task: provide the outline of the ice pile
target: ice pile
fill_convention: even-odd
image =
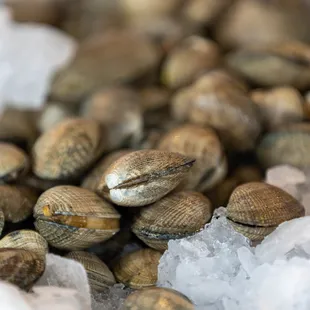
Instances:
[[[232,228],[225,218],[225,208],[219,208],[210,224],[206,225],[205,229],[194,236],[185,239],[169,241],[168,248],[160,260],[158,282],[159,286],[175,288],[188,296],[196,305],[199,310],[292,310],[305,310],[310,308],[310,217],[308,216],[283,223],[256,248],[251,247],[247,239]]]
[[[7,103],[20,107],[32,107],[37,108],[42,105],[46,97],[52,75],[59,68],[64,65],[71,59],[75,52],[77,44],[73,39],[64,33],[50,26],[27,23],[28,24],[20,24],[12,21],[10,11],[0,2],[0,112]]]

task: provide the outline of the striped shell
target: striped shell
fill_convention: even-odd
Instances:
[[[0,183],[14,181],[21,175],[25,173],[27,169],[29,164],[27,156],[24,152],[13,144],[5,143],[0,143]]]
[[[134,289],[140,289],[146,287],[155,286],[157,281],[157,270],[159,262],[161,255],[161,253],[152,249],[144,249],[129,253],[122,257],[116,265],[114,269],[114,274],[117,280],[127,286]]]
[[[184,183],[184,189],[192,189],[200,191],[204,191],[211,188],[218,183],[223,180],[227,172],[226,158],[220,141],[215,132],[210,128],[203,128],[197,125],[187,124],[171,130],[161,138],[158,149],[166,151],[176,152],[192,158],[196,159],[195,165],[191,169],[187,178]]]
[[[153,287],[148,288],[134,292],[127,297],[121,309],[122,310],[178,310],[194,310],[194,305],[186,296],[179,292],[175,290],[167,288]]]
[[[102,152],[102,147],[101,138],[102,132],[99,124],[95,121],[83,119],[69,119],[60,123],[40,136],[36,142],[33,149],[33,172],[39,177],[44,179],[55,180],[69,179],[78,176],[85,171]]]
[[[154,249],[162,251],[167,249],[169,240],[183,238],[192,235],[200,230],[210,219],[212,215],[212,207],[208,198],[201,194],[196,192],[185,191],[183,192],[172,193],[151,205],[143,208],[133,223],[132,230],[141,240]]]
[[[141,206],[149,204],[158,200],[174,189],[178,184],[184,180],[195,160],[177,153],[155,150],[140,150],[128,154],[118,159],[108,168],[103,176],[98,189],[99,193],[113,202],[118,205],[125,206]]]
[[[304,207],[293,197],[281,189],[263,182],[251,182],[239,186],[234,190],[229,200],[227,207],[227,217],[231,222],[234,228],[239,232],[254,241],[261,240],[275,229],[280,223],[296,218],[301,217],[305,215]]]
[[[16,285],[20,288],[28,291],[39,278],[43,274],[45,267],[45,263],[43,258],[39,256],[34,252],[23,249],[9,248],[0,248],[0,280],[6,281],[12,284]]]
[[[108,203],[104,201],[94,193],[86,189],[73,186],[57,186],[46,191],[40,196],[34,209],[35,225],[40,234],[47,240],[49,244],[57,248],[71,250],[78,250],[90,247],[92,245],[107,240],[119,231],[119,222],[120,216],[116,210]]]
[[[99,259],[95,254],[82,251],[75,251],[67,254],[66,257],[77,261],[81,263],[84,267],[87,273],[90,286],[93,290],[102,291],[109,287],[114,285],[116,282],[113,274],[104,262]]]

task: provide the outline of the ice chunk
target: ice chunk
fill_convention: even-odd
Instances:
[[[66,64],[73,56],[77,45],[75,41],[65,33],[50,26],[40,24],[22,23],[23,24],[16,23],[11,20],[9,9],[0,4],[0,112],[7,103],[20,107],[31,107],[36,108],[41,106],[46,98],[52,76],[55,71]]]
[[[79,263],[73,260],[65,258],[52,254],[47,254],[46,259],[46,268],[44,273],[37,283],[38,286],[52,286],[75,289],[82,297],[83,302],[85,306],[85,309],[89,309],[91,305],[91,301],[90,288],[88,282],[87,274],[83,266]]]

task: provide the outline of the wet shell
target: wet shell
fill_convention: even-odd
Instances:
[[[27,155],[20,149],[13,144],[5,143],[0,143],[0,183],[13,181],[23,174],[27,171],[29,165]]]
[[[235,223],[234,228],[253,240],[262,240],[263,238],[280,224],[285,221],[304,216],[305,212],[304,207],[293,197],[281,189],[266,183],[255,182],[251,182],[239,186],[234,190],[229,200],[227,207],[227,218]]]
[[[161,253],[157,251],[150,249],[143,249],[128,254],[122,257],[117,264],[114,269],[114,274],[117,280],[127,286],[134,289],[140,289],[146,287],[155,286],[157,281],[157,270]]]
[[[81,263],[84,267],[87,273],[89,282],[92,289],[99,291],[103,291],[108,287],[113,286],[116,282],[113,274],[104,262],[99,259],[95,254],[82,251],[74,251],[66,255],[66,257],[77,261]]]
[[[38,197],[35,191],[29,187],[17,185],[0,185],[0,209],[4,212],[5,220],[9,222],[16,223],[23,221],[31,215],[33,211],[34,206]]]
[[[43,273],[45,268],[45,264],[43,259],[34,252],[22,249],[8,248],[0,249],[0,280],[3,280],[15,285],[25,290],[29,290],[38,279]]]
[[[34,146],[33,151],[33,159],[34,163],[33,170],[37,176],[44,179],[55,180],[67,179],[75,177],[83,173],[102,152],[101,133],[100,125],[95,121],[83,119],[70,119],[60,123],[39,137]]]
[[[108,168],[103,176],[97,191],[102,195],[118,205],[125,206],[141,206],[149,204],[158,200],[174,189],[178,184],[184,180],[193,164],[195,160],[177,153],[155,150],[142,150],[133,152],[122,157],[117,160]]]
[[[84,179],[81,185],[84,188],[88,189],[92,191],[96,191],[101,180],[102,176],[108,167],[115,161],[121,157],[131,152],[131,150],[127,149],[129,150],[123,149],[125,150],[121,150],[115,151],[103,157],[103,158],[88,174]]]
[[[104,201],[94,193],[86,189],[73,186],[57,186],[46,191],[40,196],[34,209],[35,224],[36,228],[49,244],[59,249],[78,250],[87,248],[94,244],[107,240],[119,231],[119,222],[120,216],[116,210],[108,203]]]
[[[194,305],[186,296],[179,292],[175,290],[167,288],[153,287],[155,288],[148,288],[134,292],[127,297],[121,309],[122,310],[178,310],[194,310]]]
[[[211,188],[218,183],[223,180],[227,172],[226,158],[220,141],[216,133],[210,128],[203,128],[197,125],[189,125],[191,124],[178,127],[170,131],[162,137],[158,146],[160,150],[175,152],[196,159],[195,164],[190,171],[184,185],[184,189],[194,189],[198,191],[204,191]]]
[[[183,192],[172,193],[151,205],[143,208],[133,223],[132,230],[139,238],[149,246],[157,250],[166,250],[167,248],[168,241],[172,239],[179,239],[193,234],[200,230],[210,219],[212,215],[212,208],[211,203],[208,198],[201,194],[196,192],[185,191]]]
[[[0,248],[14,248],[27,250],[35,253],[41,257],[45,260],[45,257],[48,252],[48,245],[46,240],[38,233],[34,231],[30,230],[16,230],[4,236],[0,241]]]
[[[257,155],[262,167],[267,168],[278,165],[291,165],[302,169],[310,167],[310,159],[309,155],[310,145],[310,124],[306,123],[295,123],[290,126],[286,126],[275,131],[267,133],[260,142],[257,148]]]

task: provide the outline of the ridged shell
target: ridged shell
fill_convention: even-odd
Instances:
[[[107,240],[119,231],[119,220],[120,216],[116,210],[108,203],[104,201],[94,193],[86,189],[73,186],[57,186],[46,191],[40,196],[34,209],[35,224],[36,228],[49,244],[59,249],[78,250],[87,248],[94,244]]]
[[[24,152],[13,144],[5,143],[0,143],[0,183],[14,181],[21,175],[25,173],[27,169],[29,164],[27,156]]]
[[[149,204],[158,200],[174,189],[179,183],[183,181],[189,171],[195,160],[177,153],[155,150],[140,150],[128,154],[118,159],[108,168],[103,176],[98,188],[98,192],[115,203],[122,206],[141,206]]]
[[[95,121],[84,119],[70,119],[62,122],[57,125],[40,136],[36,142],[33,149],[33,170],[36,175],[44,179],[55,180],[68,179],[78,176],[85,171],[102,152],[102,146],[101,139],[102,132],[99,124]]]
[[[96,191],[99,185],[101,179],[104,173],[109,166],[115,161],[121,157],[131,152],[131,150],[124,150],[126,149],[122,150],[115,151],[103,157],[103,159],[87,174],[82,183],[81,186],[92,191]]]
[[[114,285],[116,283],[115,278],[113,274],[104,262],[99,259],[95,254],[82,251],[75,251],[67,254],[66,257],[77,261],[81,263],[84,267],[87,273],[89,282],[91,288],[98,291],[102,291],[109,287]]]
[[[8,248],[0,249],[0,280],[3,280],[15,285],[25,290],[29,290],[38,279],[43,273],[45,268],[45,263],[42,257],[38,256],[36,253],[22,249]]]
[[[197,125],[189,125],[191,124],[178,127],[170,131],[162,137],[158,146],[158,149],[166,151],[176,152],[192,158],[196,159],[195,164],[190,171],[188,177],[184,183],[184,189],[192,189],[200,191],[204,191],[211,188],[218,183],[223,180],[227,172],[226,159],[221,143],[215,132],[210,128],[203,128]]]
[[[162,251],[167,249],[168,241],[172,239],[180,239],[198,232],[210,219],[212,215],[212,205],[208,198],[197,192],[184,191],[182,192],[172,193],[151,205],[143,208],[133,223],[132,230],[141,240],[154,249]]]
[[[305,212],[304,207],[293,197],[281,189],[263,182],[251,182],[239,186],[234,190],[229,200],[227,207],[227,218],[238,225],[250,226],[250,232],[252,235],[256,232],[252,228],[261,227],[264,229],[268,226],[267,232],[271,232],[270,230],[285,221],[304,216]],[[251,237],[245,233],[247,232],[244,228],[245,236]],[[263,237],[261,232],[257,238]],[[239,231],[241,231],[239,226]]]
[[[17,223],[22,221],[29,217],[33,213],[33,209],[38,197],[35,191],[29,187],[17,185],[0,185],[0,209],[3,211],[6,221],[14,223]]]
[[[128,254],[122,257],[117,264],[114,269],[114,274],[117,280],[127,286],[134,289],[140,289],[146,287],[155,286],[157,281],[157,270],[161,253],[157,251],[150,249],[143,249]]]
[[[45,257],[48,252],[48,245],[46,240],[38,233],[34,231],[30,230],[16,230],[4,236],[0,241],[0,248],[17,248],[27,250],[35,253],[41,257],[45,260]]]
[[[275,131],[267,133],[260,142],[257,148],[257,155],[261,165],[265,168],[267,168],[278,165],[289,165],[304,169],[310,167],[310,159],[309,155],[310,145],[310,124],[306,123],[295,123],[290,126],[286,126]]]
[[[127,297],[121,309],[122,310],[178,310],[194,310],[194,305],[186,296],[179,292],[175,290],[167,288],[153,287],[155,288],[148,288],[134,292]]]

